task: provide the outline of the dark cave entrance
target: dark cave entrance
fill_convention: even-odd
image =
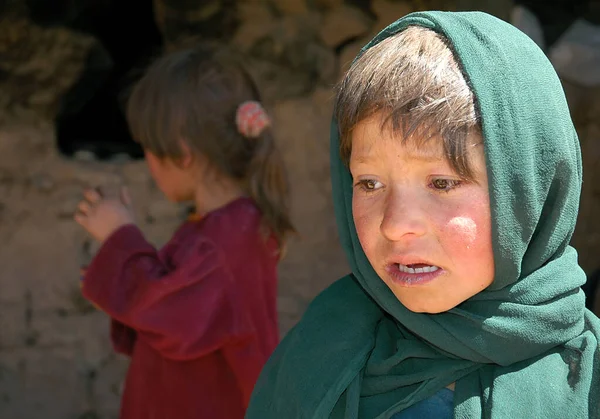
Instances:
[[[129,90],[153,57],[161,52],[162,36],[155,22],[152,0],[130,0],[118,2],[113,0],[91,0],[80,2],[65,0],[54,2],[43,0],[28,0],[32,20],[41,25],[62,25],[81,32],[93,35],[103,46],[90,51],[83,71],[79,79],[62,99],[59,113],[56,119],[56,133],[58,150],[67,157],[73,157],[79,152],[92,153],[98,160],[111,160],[117,155],[126,155],[133,160],[143,158],[143,150],[130,136],[125,117],[125,106]]]

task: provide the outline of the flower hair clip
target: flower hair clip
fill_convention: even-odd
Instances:
[[[271,125],[271,120],[264,109],[259,102],[253,101],[247,101],[239,105],[236,114],[236,124],[239,133],[248,138],[258,138],[265,129]]]

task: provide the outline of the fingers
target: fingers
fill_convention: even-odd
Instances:
[[[93,208],[91,204],[87,201],[84,200],[79,203],[77,208],[78,212],[86,216],[90,214]]]
[[[79,212],[76,212],[74,216],[74,220],[79,224],[85,227],[86,223],[87,224],[88,217]]]
[[[109,197],[104,194],[99,188],[89,188],[84,191],[83,195],[84,199],[78,204],[74,218],[76,222],[86,228],[88,227],[93,218],[102,214],[101,219],[107,215],[106,210],[110,214],[117,210],[115,206],[123,206],[131,213],[132,201],[128,189],[124,186],[119,189],[119,199],[115,196]]]
[[[132,206],[132,202],[130,194],[128,189],[126,186],[122,186],[120,192],[121,201],[126,207],[131,208]]]
[[[97,189],[86,189],[84,192],[84,198],[88,201],[93,205],[94,205],[101,201],[102,200],[102,196]]]
[[[99,190],[90,188],[85,190],[83,194],[84,196],[84,200],[80,201],[77,207],[77,210],[74,216],[74,220],[80,225],[85,226],[87,222],[89,216],[92,215],[95,206],[102,200],[102,196]]]

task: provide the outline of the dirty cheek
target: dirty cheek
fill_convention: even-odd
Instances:
[[[379,233],[379,228],[377,225],[377,216],[372,207],[370,212],[369,210],[369,206],[360,200],[360,198],[353,198],[353,219],[356,231],[360,242],[364,250],[368,253],[370,248],[377,239],[376,237]]]

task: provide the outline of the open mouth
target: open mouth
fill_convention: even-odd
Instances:
[[[408,264],[406,265],[399,263],[393,263],[387,266],[386,270],[392,281],[404,287],[410,287],[423,285],[432,281],[445,274],[444,269],[435,265],[423,263]]]
[[[433,265],[421,264],[415,264],[405,265],[398,263],[397,266],[399,271],[405,273],[410,274],[414,274],[431,273],[436,271],[440,269],[439,267]]]

